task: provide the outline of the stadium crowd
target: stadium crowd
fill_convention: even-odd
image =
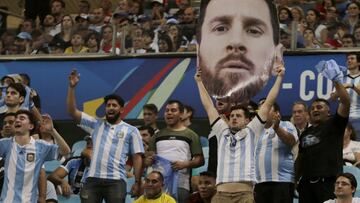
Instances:
[[[7,14],[0,12],[0,55],[23,54],[68,54],[101,53],[126,54],[172,52],[192,52],[196,50],[197,37],[195,33],[199,14],[199,8],[192,6],[191,0],[119,0],[116,4],[109,0],[102,0],[97,4],[92,4],[86,0],[78,1],[77,11],[72,13],[67,12],[65,1],[61,0],[33,1],[25,1],[24,17],[17,30],[7,29],[6,22]],[[293,37],[297,48],[316,49],[325,48],[332,49],[356,47],[360,45],[360,25],[359,21],[360,9],[359,1],[337,0],[306,1],[302,0],[277,0],[281,42],[286,48],[290,49]]]
[[[275,54],[271,67],[275,79],[265,98],[255,101],[230,102],[223,98],[213,99],[205,87],[205,67],[198,67],[194,76],[194,80],[211,129],[210,135],[201,135],[193,118],[196,110],[178,100],[168,100],[164,107],[164,128],[158,127],[158,106],[150,103],[143,106],[142,126],[133,126],[121,120],[125,102],[118,94],[104,95],[105,118],[95,118],[80,110],[76,102],[76,89],[81,84],[80,75],[75,69],[69,74],[66,103],[68,113],[73,119],[89,136],[84,137],[84,145],[75,150],[62,137],[50,115],[42,114],[40,96],[30,85],[31,78],[24,73],[6,75],[1,78],[0,119],[1,136],[0,143],[0,169],[1,190],[0,203],[15,202],[57,202],[60,197],[78,197],[79,201],[89,203],[133,201],[137,203],[148,202],[190,203],[209,202],[247,202],[267,203],[292,202],[297,194],[300,203],[317,202],[359,202],[357,185],[360,174],[360,53],[351,52],[346,55],[347,67],[341,67],[333,60],[320,62],[316,67],[317,71],[333,82],[334,88],[331,98],[338,106],[332,110],[328,100],[321,98],[314,99],[309,107],[302,101],[293,101],[291,118],[287,121],[282,117],[281,108],[276,102],[285,76],[285,66],[281,56]],[[195,51],[197,43],[196,30],[198,11],[188,0],[166,1],[159,0],[143,1],[120,0],[116,6],[107,0],[101,0],[99,5],[91,5],[85,0],[80,0],[77,13],[68,15],[63,0],[51,0],[48,5],[40,1],[33,0],[31,5],[25,3],[25,19],[16,33],[6,29],[2,32],[0,52],[8,54],[143,53]],[[266,32],[245,26],[245,30],[253,39],[264,35],[273,46],[280,41],[286,48],[290,48],[289,37],[296,27],[298,48],[329,48],[356,47],[356,33],[360,8],[357,1],[296,1],[278,0],[277,4],[280,23],[280,40],[271,34],[277,29],[255,19],[247,23],[268,28]],[[251,49],[231,38],[226,46],[229,55],[234,55]],[[224,61],[232,70],[234,66],[260,68],[252,64],[257,57],[240,64],[234,59]],[[271,14],[273,5],[265,1],[259,1]],[[47,164],[52,161],[62,164],[50,170]],[[251,4],[254,0],[243,1],[259,10],[258,5]],[[218,1],[205,9],[213,9]],[[228,5],[230,13],[237,9]],[[350,170],[353,173],[343,173],[343,169]],[[224,27],[218,27],[217,32],[222,32]],[[217,21],[230,21],[227,17]]]

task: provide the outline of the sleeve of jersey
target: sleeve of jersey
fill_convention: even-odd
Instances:
[[[58,156],[58,145],[54,144],[42,143],[41,145],[43,148],[43,153],[45,153],[45,161],[47,161],[56,160]]]
[[[75,159],[70,159],[72,160],[67,161],[65,165],[63,164],[59,167],[63,168],[68,174],[70,172],[73,167],[74,163],[75,163]]]
[[[286,131],[292,134],[295,139],[296,143],[298,140],[298,133],[296,128],[291,122],[287,121],[281,126],[285,131]]]
[[[249,128],[254,132],[256,138],[258,138],[261,134],[264,129],[265,122],[261,120],[259,116],[256,113],[256,115],[247,126]]]
[[[11,143],[12,138],[2,138],[4,139],[0,139],[0,155],[1,157],[5,157],[8,152],[10,149],[12,145],[12,141]]]
[[[219,141],[219,137],[220,139],[222,132],[223,134],[223,131],[229,128],[227,124],[224,120],[219,117],[219,118],[216,119],[211,125],[211,133],[209,134],[214,135],[218,138]]]
[[[144,153],[143,143],[142,140],[139,130],[137,128],[133,128],[135,129],[131,132],[131,138],[130,153],[133,154],[140,153]]]
[[[93,131],[95,127],[95,125],[97,121],[96,119],[83,112],[82,112],[81,116],[80,127],[87,132],[91,134]]]

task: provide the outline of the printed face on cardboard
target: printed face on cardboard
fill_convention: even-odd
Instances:
[[[278,25],[276,7],[268,0],[211,0],[206,3],[202,3],[199,25],[199,35],[198,64],[202,71],[202,78],[205,86],[208,91],[213,97],[223,99],[232,102],[237,102],[246,101],[261,91],[268,81],[275,58],[275,52],[279,37],[278,28],[272,29]]]

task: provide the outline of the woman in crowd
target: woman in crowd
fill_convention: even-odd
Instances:
[[[354,140],[356,136],[355,131],[353,127],[349,122],[344,132],[343,149],[343,154],[344,164],[347,165],[352,165],[357,166],[360,162],[360,143],[355,141]]]
[[[64,47],[61,48],[65,49],[70,46],[71,46],[72,33],[73,33],[75,28],[73,19],[72,19],[70,15],[64,15],[61,22],[61,31],[59,34],[55,35],[51,43],[52,44],[60,44]]]

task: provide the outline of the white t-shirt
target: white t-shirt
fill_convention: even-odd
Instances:
[[[353,196],[352,203],[360,203],[360,198],[354,197]],[[328,200],[323,203],[336,203],[336,199],[332,200]]]
[[[343,148],[343,158],[344,160],[348,160],[354,162],[356,161],[354,152],[355,153],[360,153],[360,142],[353,141],[351,140],[349,144],[346,148]],[[352,164],[348,162],[346,162],[346,165],[350,165],[351,166]]]

